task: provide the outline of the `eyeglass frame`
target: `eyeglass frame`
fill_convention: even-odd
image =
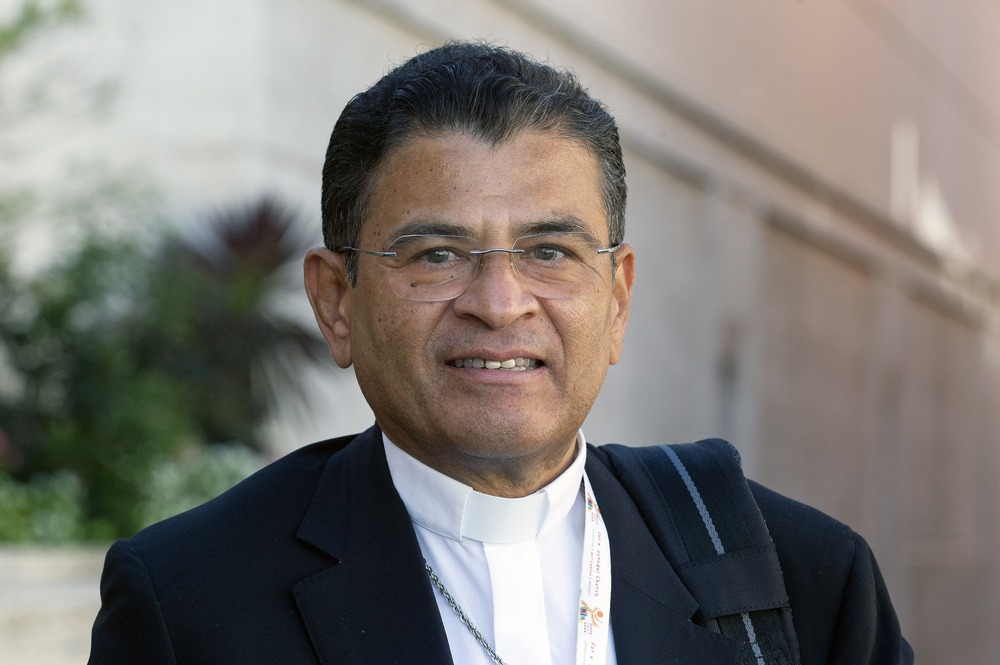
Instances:
[[[469,250],[468,254],[478,257],[492,253],[505,253],[511,256],[519,254],[524,254],[526,250],[514,248],[522,239],[554,235],[590,235],[579,231],[551,231],[520,236],[513,241],[511,248],[498,247],[485,249]],[[391,257],[398,256],[398,252],[372,250],[345,245],[335,248],[338,253],[355,252],[381,257]],[[473,241],[473,237],[457,234],[417,234],[402,234],[391,241],[386,247],[390,247],[401,239],[411,237],[419,237],[462,238]],[[598,255],[606,254],[610,256],[612,264],[612,279],[614,281],[615,253],[624,245],[624,241],[608,247],[599,247],[594,251]],[[464,289],[453,296],[439,300],[424,300],[407,298],[396,293],[398,297],[419,302],[446,302],[457,298],[466,292],[472,283],[471,279],[469,283]],[[512,263],[512,267],[519,278],[523,280],[515,264]],[[551,299],[551,297],[540,296],[531,292],[537,297]]]

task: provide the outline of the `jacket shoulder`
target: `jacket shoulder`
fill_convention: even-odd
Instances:
[[[827,514],[811,506],[781,494],[749,479],[748,482],[751,492],[769,528],[772,538],[781,540],[783,545],[792,549],[792,553],[796,553],[803,548],[810,549],[810,543],[817,549],[827,548],[840,542],[845,551],[853,551],[854,539],[859,537],[850,527]]]
[[[901,634],[899,623],[874,554],[865,539],[848,526],[815,508],[789,498],[752,481],[747,481],[764,517],[777,551],[791,605],[803,663],[913,663],[912,650]]]

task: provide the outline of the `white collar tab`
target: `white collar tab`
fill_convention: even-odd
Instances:
[[[581,431],[577,438],[577,453],[571,465],[547,486],[529,496],[511,499],[484,494],[424,464],[402,450],[382,434],[386,457],[393,482],[413,522],[438,534],[456,540],[469,539],[498,544],[521,542],[543,535],[565,519],[580,493],[586,458],[585,440]]]

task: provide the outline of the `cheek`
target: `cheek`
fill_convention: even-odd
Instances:
[[[413,323],[412,319],[406,319],[405,314],[378,308],[374,308],[365,319],[365,324],[357,328],[356,332],[359,338],[356,343],[361,345],[368,350],[366,357],[370,362],[378,362],[380,358],[399,355],[403,352],[404,348],[413,343],[417,328]]]
[[[360,350],[355,353],[355,375],[362,392],[377,414],[385,418],[386,411],[411,410],[416,406],[411,401],[418,392],[414,386],[418,358],[422,355],[414,346],[416,335],[411,322],[404,325],[400,314],[380,309],[371,309],[364,318],[364,325],[357,326],[351,331],[355,338],[351,345]]]
[[[436,309],[425,303],[414,303],[400,299],[391,293],[379,293],[371,295],[363,312],[359,312],[354,328],[352,344],[365,350],[356,362],[365,362],[363,370],[370,374],[385,374],[389,381],[408,383],[408,379],[429,356],[428,341],[432,339],[436,323]]]
[[[586,308],[576,308],[561,313],[559,328],[568,359],[571,364],[570,370],[603,376],[605,372],[610,350],[610,309],[602,302],[597,306]]]

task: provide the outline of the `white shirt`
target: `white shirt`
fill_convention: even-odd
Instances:
[[[578,434],[578,453],[568,469],[543,489],[524,498],[507,499],[484,494],[429,467],[402,451],[383,435],[386,456],[392,480],[412,520],[423,555],[452,596],[497,653],[509,665],[575,665],[585,511],[581,487],[587,450],[582,433]],[[490,657],[440,594],[434,591],[455,664],[467,665],[494,665]],[[607,665],[616,665],[613,636],[609,635]]]

